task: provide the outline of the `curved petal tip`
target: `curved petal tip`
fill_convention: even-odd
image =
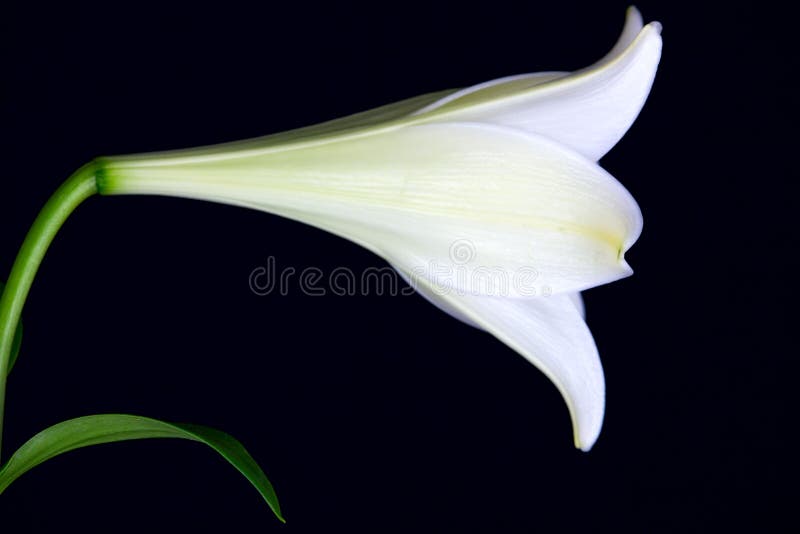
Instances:
[[[663,28],[661,23],[657,21],[654,21],[650,23],[646,26],[652,28],[655,33],[659,35],[661,34]]]

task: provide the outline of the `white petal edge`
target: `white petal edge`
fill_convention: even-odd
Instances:
[[[459,309],[440,298],[437,292],[433,291],[430,285],[426,284],[419,284],[414,281],[410,275],[396,265],[391,265],[403,280],[426,300],[450,316],[474,328],[483,329],[476,323],[467,316]],[[580,292],[564,293],[572,302],[582,319],[586,319],[585,310],[585,305]]]
[[[472,102],[479,104],[497,97],[512,97],[530,88],[544,84],[569,75],[569,72],[552,71],[511,75],[481,83],[458,90],[435,101],[416,111],[413,115],[423,115],[429,112],[442,108],[448,104],[458,101],[457,106],[467,105]],[[466,98],[470,95],[474,95],[474,98]]]
[[[475,328],[482,329],[481,326],[476,323],[458,309],[439,297],[429,284],[420,284],[416,282],[412,276],[396,265],[391,265],[405,282],[426,300],[438,308],[445,313],[458,320],[466,324]]]
[[[580,292],[576,292],[574,293],[567,293],[567,295],[572,301],[574,305],[578,311],[581,317],[585,320],[586,316],[585,309],[585,305],[582,297]]]
[[[404,277],[413,279],[412,285],[434,304],[448,313],[488,332],[518,353],[544,373],[555,385],[565,400],[572,422],[575,447],[589,451],[598,438],[602,425],[605,407],[605,382],[599,355],[591,333],[576,307],[573,294],[558,295],[526,299],[518,299],[488,296],[458,295],[429,281],[398,269]]]
[[[482,121],[521,129],[549,137],[568,146],[596,162],[619,141],[639,114],[650,91],[660,58],[662,43],[660,34],[661,24],[654,22],[642,27],[641,14],[634,8],[629,8],[622,34],[610,53],[588,68],[563,76],[558,73],[542,73],[507,77],[462,90],[427,106],[416,113],[425,116],[425,121]],[[524,80],[529,80],[527,88]]]
[[[601,59],[589,68],[596,67],[604,63],[611,61],[622,54],[630,45],[635,39],[644,27],[642,16],[638,9],[632,6],[627,9],[625,21],[623,29],[614,47]]]

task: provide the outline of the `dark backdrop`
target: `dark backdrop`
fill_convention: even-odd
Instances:
[[[363,270],[384,265],[378,257],[321,231],[259,212],[187,200],[141,197],[92,199],[77,210],[54,242],[26,304],[24,351],[9,383],[5,436],[6,454],[44,427],[70,417],[102,412],[125,412],[216,426],[238,437],[264,466],[281,498],[288,524],[281,526],[246,481],[210,451],[195,443],[164,441],[126,443],[76,451],[45,464],[18,480],[0,499],[0,531],[5,532],[374,532],[697,532],[739,527],[769,531],[790,530],[788,505],[797,501],[796,486],[786,486],[791,431],[797,416],[788,364],[797,351],[789,342],[795,228],[786,143],[780,139],[794,63],[781,13],[753,5],[640,2],[644,18],[663,22],[664,54],[651,97],[631,131],[601,163],[635,195],[645,215],[644,235],[628,254],[635,276],[586,293],[588,319],[603,357],[608,391],[606,420],[600,439],[588,455],[572,448],[568,413],[557,391],[541,373],[495,339],[452,320],[417,296],[255,296],[248,287],[249,274],[273,256],[281,267]],[[626,2],[420,5],[390,1],[356,9],[340,4],[285,3],[184,5],[108,2],[103,6],[15,2],[0,14],[0,272],[7,273],[25,231],[48,196],[70,172],[97,155],[169,149],[239,139],[306,125],[433,90],[463,86],[519,72],[580,69],[610,49],[623,22]]]

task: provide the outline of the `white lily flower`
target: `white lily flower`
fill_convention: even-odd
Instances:
[[[588,451],[596,440],[602,423],[605,399],[603,374],[595,345],[583,318],[579,291],[624,277],[632,273],[623,256],[640,234],[643,219],[635,201],[623,186],[595,163],[630,127],[649,93],[661,52],[660,26],[656,22],[643,27],[639,13],[631,7],[620,40],[608,55],[591,67],[572,73],[540,73],[504,78],[465,89],[425,95],[327,123],[249,141],[173,152],[104,158],[96,161],[100,194],[155,194],[186,197],[251,207],[314,225],[360,244],[387,260],[427,298],[456,317],[487,330],[540,368],[553,381],[566,400],[573,422],[576,446]],[[466,250],[455,250],[455,244],[467,245]]]

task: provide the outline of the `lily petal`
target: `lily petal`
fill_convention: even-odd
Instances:
[[[435,285],[423,277],[417,277],[399,270],[404,277],[412,279],[414,287],[434,304],[451,314],[487,331],[539,368],[556,386],[566,402],[572,420],[575,446],[585,451],[589,450],[595,442],[602,426],[605,406],[605,381],[599,355],[591,333],[576,307],[573,294],[522,299],[475,295],[459,295],[447,288]]]
[[[102,191],[106,194],[161,194],[211,200],[251,207],[296,219],[351,239],[414,274],[471,293],[527,297],[548,292],[573,292],[615,280],[632,273],[622,256],[642,231],[639,207],[624,187],[595,163],[547,138],[493,125],[448,123],[417,125],[302,144],[302,149],[280,146],[213,157],[164,159],[108,158],[101,161]],[[469,258],[454,257],[453,245],[463,243]]]
[[[641,16],[635,8],[630,8],[621,37],[610,53],[593,65],[568,75],[561,73],[542,73],[504,78],[461,90],[425,107],[415,114],[428,121],[477,121],[508,126],[543,135],[567,145],[596,162],[619,141],[632,124],[642,108],[652,86],[661,52],[660,23],[651,23],[643,28]]]
[[[248,140],[178,151],[144,154],[126,157],[144,161],[163,158],[168,155],[174,159],[183,156],[194,161],[204,156],[212,158],[219,155],[315,142],[350,134],[362,135],[378,129],[399,127],[431,122],[481,122],[512,127],[551,138],[596,161],[616,144],[633,122],[644,104],[653,82],[661,51],[660,23],[655,22],[642,27],[641,14],[632,6],[628,11],[624,29],[616,44],[608,54],[591,66],[573,73],[559,72],[542,72],[505,77],[458,90],[453,89],[429,93],[319,124]]]
[[[567,295],[572,301],[574,305],[578,311],[581,317],[585,320],[586,317],[585,312],[585,305],[582,297],[580,293],[576,292],[577,293],[567,293]]]

